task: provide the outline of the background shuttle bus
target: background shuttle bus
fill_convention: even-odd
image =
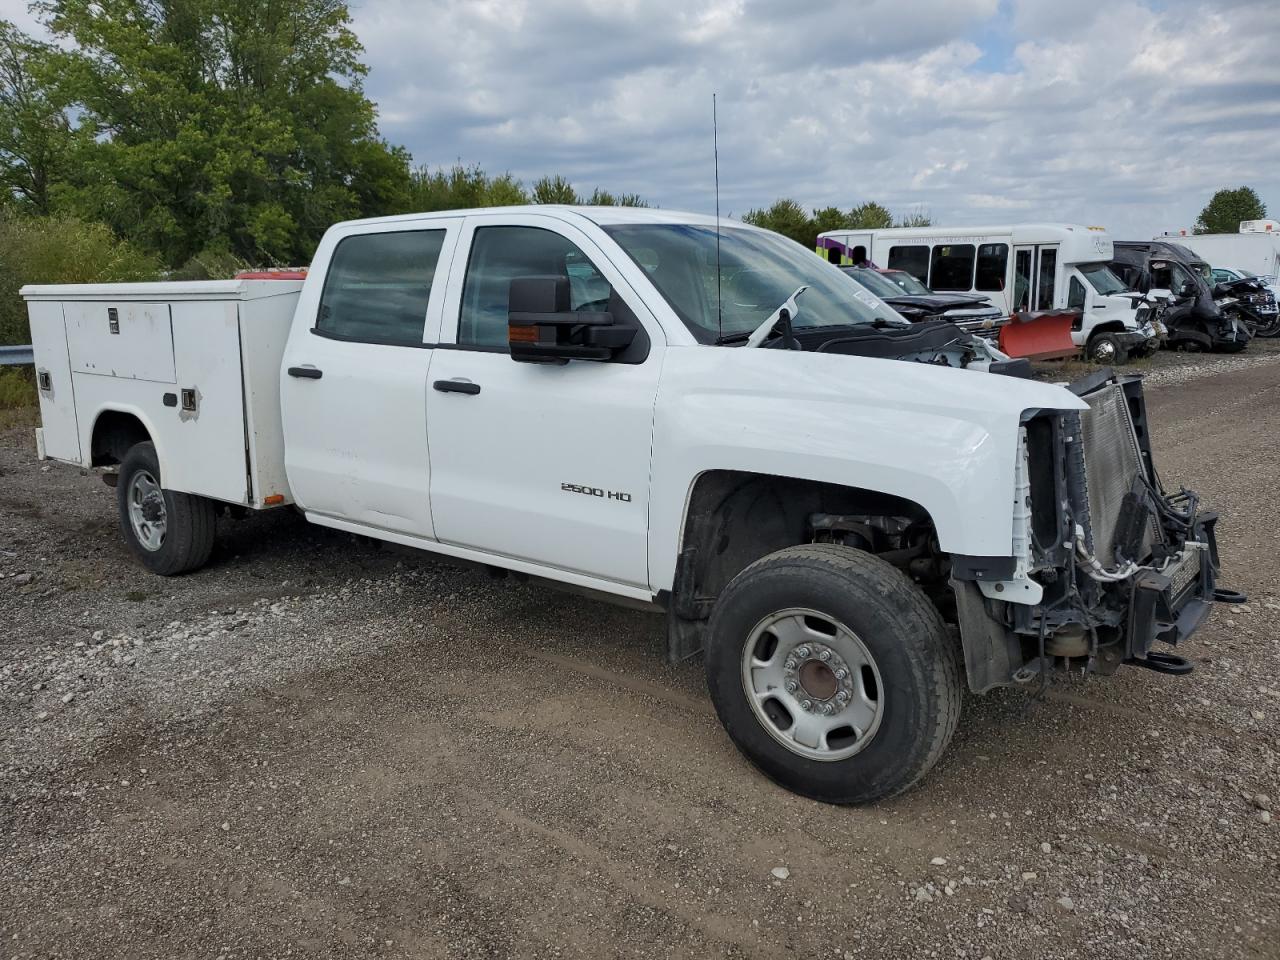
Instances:
[[[1071,331],[1072,341],[1080,348],[1098,347],[1109,354],[1095,359],[1118,362],[1117,350],[1126,354],[1151,352],[1158,346],[1159,334],[1140,318],[1134,300],[1125,295],[1126,287],[1106,266],[1113,256],[1113,243],[1104,228],[1062,223],[1033,223],[955,228],[935,227],[829,231],[818,236],[817,253],[835,264],[857,264],[869,260],[879,267],[906,270],[934,291],[969,292],[986,296],[1006,314],[1076,308],[1083,312]]]

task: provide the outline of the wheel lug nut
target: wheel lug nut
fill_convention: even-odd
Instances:
[[[789,659],[785,661],[784,666],[787,671],[795,670],[796,666],[796,661],[793,659]]]
[[[819,654],[819,658],[824,662],[830,660],[831,654],[829,650],[824,650]]]
[[[841,668],[835,671],[835,675],[838,680],[842,680],[846,679],[847,675],[847,671],[845,669]]]
[[[800,646],[795,651],[798,656],[803,657],[807,657],[810,652],[809,648],[806,646]]]
[[[785,689],[789,692],[795,693],[798,686],[796,682],[792,680],[788,680],[785,684]]]
[[[806,710],[810,709],[812,705],[809,700],[801,700],[801,707]]]

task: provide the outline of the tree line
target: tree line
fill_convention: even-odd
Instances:
[[[931,226],[932,221],[927,211],[919,206],[896,218],[885,206],[873,201],[864,202],[846,211],[831,206],[806,212],[805,208],[794,199],[784,198],[776,201],[766,209],[749,211],[742,219],[746,222],[777,232],[811,248],[815,246],[817,236],[822,232],[844,229],[882,229],[896,226],[903,227]]]

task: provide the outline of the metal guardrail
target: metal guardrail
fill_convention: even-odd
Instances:
[[[34,355],[32,345],[0,345],[0,366],[22,366],[34,364]]]

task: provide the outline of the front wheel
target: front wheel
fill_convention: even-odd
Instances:
[[[1101,333],[1094,336],[1089,342],[1087,353],[1088,357],[1092,362],[1104,365],[1123,365],[1128,359],[1127,351],[1115,335],[1107,333]]]
[[[881,559],[847,547],[825,544],[787,548],[761,559],[734,578],[718,599],[710,625],[706,662],[709,691],[722,724],[740,751],[771,779],[796,793],[830,803],[867,803],[903,792],[923,777],[942,754],[958,723],[963,690],[957,651],[933,605],[905,575]]]
[[[194,570],[204,565],[212,551],[215,529],[215,512],[212,502],[199,496],[162,489],[158,457],[152,442],[134,444],[122,461],[117,481],[117,500],[122,533],[130,548],[148,570],[159,575],[170,576]]]

